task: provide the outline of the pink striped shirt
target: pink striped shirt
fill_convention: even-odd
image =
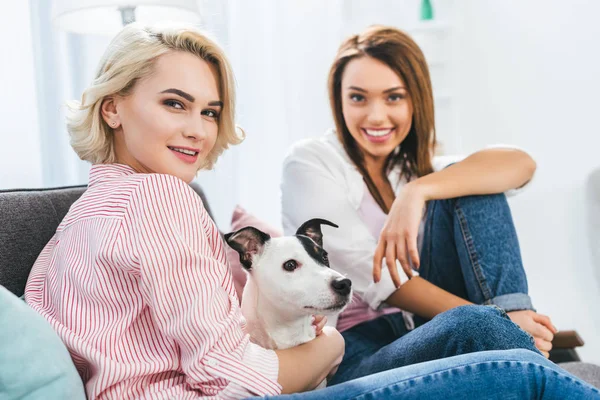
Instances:
[[[72,207],[35,263],[26,286],[26,301],[49,321],[65,343],[84,382],[89,399],[154,399],[241,398],[253,395],[279,394],[282,388],[277,382],[279,364],[277,355],[250,342],[242,327],[243,321],[221,238],[215,225],[208,215],[198,195],[183,181],[171,175],[137,173],[129,167],[121,164],[106,164],[92,166],[88,189]]]

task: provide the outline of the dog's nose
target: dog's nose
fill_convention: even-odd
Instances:
[[[343,296],[347,296],[350,292],[352,283],[350,279],[338,279],[340,280],[336,280],[332,281],[331,285],[333,289],[336,293],[341,295]]]

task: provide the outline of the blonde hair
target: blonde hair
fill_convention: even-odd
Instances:
[[[101,106],[104,99],[114,95],[125,96],[130,94],[137,81],[151,74],[156,60],[159,56],[172,51],[181,51],[193,54],[215,66],[217,71],[220,96],[223,105],[218,124],[218,134],[216,142],[201,168],[211,169],[219,156],[231,145],[239,144],[244,138],[244,131],[236,127],[234,119],[235,96],[234,79],[231,67],[222,49],[204,33],[190,26],[166,25],[144,26],[134,23],[123,28],[110,43],[101,60],[93,83],[83,93],[81,102],[74,101],[67,104],[70,112],[67,124],[71,145],[80,158],[93,164],[104,163],[113,163],[117,161],[114,148],[113,129],[102,119]]]

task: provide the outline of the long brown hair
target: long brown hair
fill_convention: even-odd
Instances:
[[[350,133],[343,116],[341,89],[342,77],[346,66],[351,60],[366,56],[379,60],[387,65],[400,76],[405,85],[413,105],[413,115],[410,131],[399,147],[388,156],[383,173],[385,178],[392,169],[399,165],[401,169],[400,179],[410,180],[415,177],[420,177],[433,172],[431,157],[431,150],[436,144],[434,120],[434,108],[431,82],[428,68],[424,55],[416,43],[405,33],[395,28],[382,26],[372,26],[359,35],[353,35],[341,44],[329,74],[328,85],[330,102],[336,127],[337,134],[347,153],[360,172],[370,192],[384,212],[389,212],[381,194],[370,177],[364,164],[364,154]]]

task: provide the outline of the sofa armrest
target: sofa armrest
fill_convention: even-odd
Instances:
[[[569,349],[583,346],[584,342],[577,332],[573,330],[568,331],[560,331],[556,333],[552,342],[553,349]]]

